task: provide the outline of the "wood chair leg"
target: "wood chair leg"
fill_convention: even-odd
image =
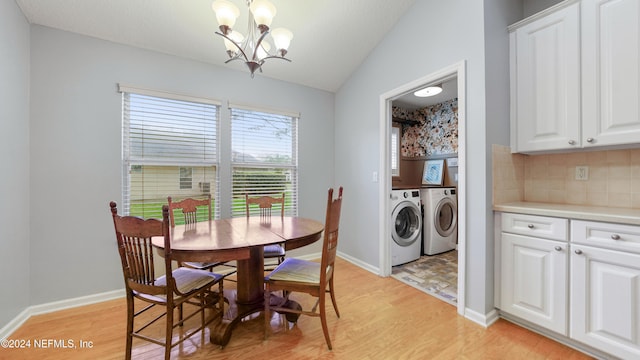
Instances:
[[[331,341],[329,335],[327,323],[326,318],[326,304],[325,297],[321,294],[319,306],[320,306],[320,315],[324,336],[329,350],[332,350],[332,346]]]
[[[205,314],[206,303],[205,300],[205,292],[202,292],[201,296],[200,294],[200,307],[201,321],[202,333],[204,334]]]
[[[221,316],[224,316],[224,305],[225,301],[224,294],[224,284],[223,286],[224,279],[221,279],[219,283],[219,305],[221,313]]]
[[[134,325],[134,299],[128,295],[127,298],[127,332],[126,345],[125,360],[131,360],[132,356],[132,348],[133,334],[132,336]]]
[[[338,318],[340,317],[339,311],[337,305],[335,294],[334,287],[333,277],[331,277],[329,281],[329,286],[330,294],[333,306]]]
[[[165,360],[170,360],[171,348],[172,341],[173,319],[174,307],[170,305],[166,315],[166,322],[165,345]]]
[[[265,305],[264,314],[265,321],[264,328],[264,340],[268,340],[267,339],[270,333],[271,322],[270,301],[271,294],[270,289],[269,283],[267,283],[265,287],[264,296],[264,307]]]

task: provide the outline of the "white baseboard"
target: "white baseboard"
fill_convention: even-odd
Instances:
[[[101,302],[124,297],[125,295],[124,289],[120,289],[107,292],[85,296],[48,303],[30,306],[25,309],[1,329],[0,330],[0,339],[5,339],[8,337],[32,316],[37,315],[44,314],[52,312]]]
[[[378,275],[382,274],[381,273],[379,268],[371,266],[370,264],[363,262],[360,260],[352,257],[346,254],[339,252],[336,255],[343,259],[351,263],[372,273]]]
[[[337,254],[338,257],[351,263],[357,266],[373,273],[377,275],[381,275],[380,274],[379,268],[374,267],[367,263],[361,261],[346,254],[342,253],[338,251]],[[317,260],[321,258],[321,253],[313,253],[315,254],[310,254],[298,256],[294,256],[297,258],[311,261],[313,260]]]
[[[483,314],[475,311],[465,307],[465,312],[464,316],[469,320],[474,322],[486,328],[496,322],[499,318],[499,312],[495,309],[486,314]]]
[[[317,253],[302,255],[296,255],[292,257],[294,257],[298,259],[301,259],[311,261],[321,259],[321,252]]]
[[[6,339],[17,329],[25,322],[28,320],[31,315],[30,314],[29,308],[26,308],[13,319],[2,328],[0,330],[0,339]]]

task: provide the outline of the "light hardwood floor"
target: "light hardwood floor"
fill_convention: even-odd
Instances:
[[[248,319],[236,328],[228,345],[223,349],[208,343],[208,329],[203,336],[195,336],[180,346],[173,349],[172,358],[181,359],[382,359],[590,359],[586,355],[503,320],[486,329],[458,315],[455,307],[391,278],[381,278],[343,260],[338,260],[335,278],[338,304],[342,317],[338,320],[329,302],[328,307],[328,323],[334,351],[327,350],[318,318],[301,317],[297,325],[286,331],[278,314],[272,320],[272,333],[268,340],[263,340],[263,319],[261,315]],[[0,348],[0,359],[124,359],[126,307],[124,298],[32,317],[8,339],[31,340],[31,349],[12,349]],[[156,359],[162,356],[163,348],[134,339],[133,359]],[[35,341],[48,340],[63,341],[72,340],[77,348],[34,348]],[[296,298],[306,305],[313,301],[301,294]],[[80,348],[80,341],[92,342],[92,348]],[[158,324],[157,334],[162,334],[163,326]],[[234,282],[225,282],[226,287],[233,288]]]

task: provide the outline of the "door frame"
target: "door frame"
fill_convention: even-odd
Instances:
[[[380,203],[379,210],[379,267],[380,275],[386,277],[391,275],[391,261],[390,224],[389,217],[391,212],[390,203],[390,196],[392,188],[390,139],[392,122],[391,117],[391,111],[392,101],[409,92],[414,91],[427,85],[439,83],[445,80],[457,77],[458,93],[458,243],[458,288],[457,313],[464,316],[465,309],[466,265],[466,158],[465,154],[466,142],[466,77],[465,72],[466,62],[463,60],[391,90],[380,95],[379,108],[380,117],[379,121],[380,145],[379,167],[380,171],[379,194]]]

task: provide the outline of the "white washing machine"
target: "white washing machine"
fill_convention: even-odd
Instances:
[[[421,189],[421,198],[424,208],[423,230],[424,246],[424,254],[431,255],[442,253],[456,248],[457,238],[457,203],[456,188],[452,187],[442,187],[438,188],[427,188]]]
[[[420,194],[420,189],[413,190],[392,190],[391,195],[391,243],[392,267],[419,259],[421,255],[422,233],[422,218]]]

